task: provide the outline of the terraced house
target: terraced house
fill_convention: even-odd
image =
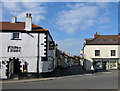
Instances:
[[[118,63],[119,62],[120,64],[120,52],[119,54],[120,50],[120,33],[117,35],[101,35],[96,32],[96,34],[94,34],[94,38],[85,39],[84,44],[83,51],[83,55],[82,55],[84,59],[84,68],[87,70],[91,70],[91,66],[93,65],[95,69],[107,70],[112,69],[117,69]]]
[[[50,72],[54,70],[55,66],[55,43],[53,40],[53,39],[48,30],[45,29],[40,26],[33,23],[32,24],[32,19],[31,14],[26,13],[25,22],[18,22],[16,17],[12,17],[12,21],[4,22],[0,22],[0,25],[3,27],[0,27],[0,65],[0,69],[1,75],[0,73],[0,78],[4,79],[8,79],[13,78],[17,76],[18,77],[22,74],[27,73],[32,74],[36,74]]]

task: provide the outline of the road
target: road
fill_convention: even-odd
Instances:
[[[3,89],[118,89],[118,71],[116,70],[112,70],[108,72],[99,72],[92,74],[94,75],[90,74],[80,74],[70,75],[58,77],[58,78],[54,80],[42,81],[35,82],[21,83],[6,83],[2,84]]]

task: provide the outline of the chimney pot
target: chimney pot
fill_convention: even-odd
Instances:
[[[30,14],[26,13],[25,21],[26,19],[25,24],[25,30],[27,31],[31,31],[32,29],[32,21],[31,12]],[[29,15],[29,16],[28,17],[28,15]]]
[[[31,17],[31,13],[29,13],[29,17]]]
[[[17,17],[13,16],[12,15],[12,19],[11,23],[16,23],[17,21]]]
[[[96,34],[94,34],[94,38],[98,37],[99,35],[96,31]]]
[[[26,17],[28,17],[28,13],[26,13]]]

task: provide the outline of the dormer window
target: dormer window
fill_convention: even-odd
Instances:
[[[109,39],[109,41],[112,41],[112,39]]]
[[[100,42],[102,40],[99,39],[96,41]]]
[[[106,41],[104,38],[103,41]]]
[[[18,32],[16,32],[12,34],[12,40],[20,40],[21,38],[21,34]]]
[[[114,39],[115,42],[118,42],[116,41],[118,40]]]

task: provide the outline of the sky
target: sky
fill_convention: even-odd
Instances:
[[[2,7],[0,11],[1,15],[2,13],[2,19],[0,15],[0,19],[3,21],[11,21],[12,16],[17,16],[17,21],[21,21],[24,22],[25,20],[25,14],[28,13],[32,13],[32,22],[43,27],[44,28],[49,30],[54,40],[58,45],[58,48],[61,50],[71,54],[72,55],[80,55],[80,50],[82,50],[85,37],[86,38],[93,38],[94,34],[97,32],[102,35],[114,35],[118,34],[118,3],[116,2],[2,2],[0,6]]]

